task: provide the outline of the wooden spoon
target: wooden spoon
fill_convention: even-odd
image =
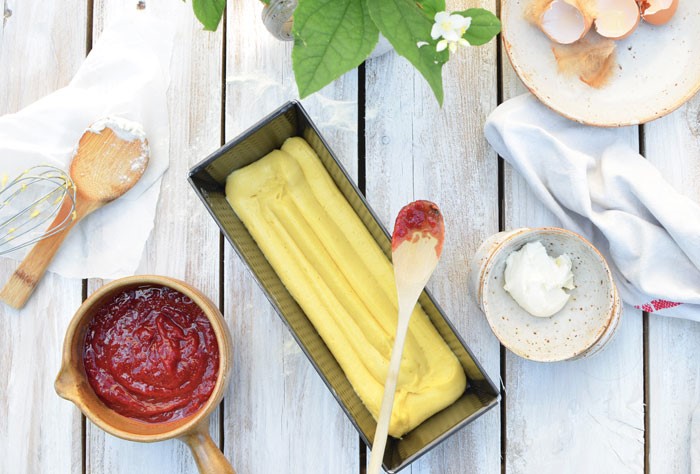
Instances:
[[[22,308],[30,297],[71,228],[86,216],[124,194],[134,186],[144,173],[148,163],[149,150],[146,138],[130,134],[134,124],[122,119],[105,119],[92,126],[82,136],[70,167],[70,175],[76,188],[76,197],[72,223],[63,230],[38,242],[21,263],[0,292],[0,300],[17,309]],[[64,220],[74,204],[67,198],[48,230]]]
[[[444,223],[442,215],[437,205],[428,201],[415,201],[402,208],[396,219],[392,240],[392,258],[398,298],[398,323],[384,390],[383,398],[373,442],[368,474],[378,474],[384,455],[403,349],[411,315],[420,295],[438,263],[442,250],[444,239]]]

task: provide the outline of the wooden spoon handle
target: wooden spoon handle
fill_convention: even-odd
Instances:
[[[412,310],[415,305],[416,297],[411,305],[405,303],[405,297],[402,305],[401,295],[399,298],[399,310],[397,330],[386,379],[384,386],[384,393],[371,450],[370,465],[369,463],[368,474],[375,474],[379,473],[383,459],[387,441],[389,428],[402,356],[406,337]]]
[[[198,424],[196,429],[192,432],[180,438],[184,442],[188,445],[192,453],[198,468],[200,474],[236,474],[231,464],[210,437],[208,430],[208,423],[205,421]]]
[[[12,275],[0,292],[0,300],[17,309],[21,309],[32,294],[59,248],[73,226],[95,208],[88,203],[82,203],[77,199],[75,210],[75,218],[65,229],[36,243]],[[66,199],[49,229],[50,230],[64,220],[72,210],[72,202]]]

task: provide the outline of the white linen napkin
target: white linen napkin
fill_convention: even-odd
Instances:
[[[149,13],[133,11],[108,26],[68,86],[45,97],[16,113],[0,117],[0,173],[11,179],[33,165],[50,164],[67,170],[80,137],[92,123],[105,116],[118,116],[140,122],[146,131],[151,153],[148,167],[140,181],[125,195],[89,216],[75,227],[64,242],[48,270],[73,278],[93,277],[111,279],[132,274],[139,264],[145,243],[153,227],[161,179],[169,163],[169,127],[166,94],[169,83],[169,67],[175,31],[173,24],[153,19]],[[11,253],[11,258],[20,259],[26,252]]]
[[[585,126],[566,119],[548,109],[529,93],[510,100],[500,106],[490,115],[485,126],[486,137],[495,150],[520,173],[543,204],[561,220],[563,226],[586,237],[602,252],[610,266],[622,298],[626,302],[645,311],[700,321],[700,206],[677,192],[665,181],[656,168],[622,140],[614,130]]]
[[[691,474],[700,474],[700,405],[698,405],[693,413],[691,418],[690,441],[690,470]]]

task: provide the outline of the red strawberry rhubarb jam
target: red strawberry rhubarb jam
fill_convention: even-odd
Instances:
[[[161,286],[145,285],[126,290],[113,296],[100,307],[88,326],[83,351],[84,365],[90,385],[103,403],[121,415],[149,423],[159,423],[179,420],[197,412],[208,400],[216,384],[219,365],[219,351],[214,331],[204,312],[188,297],[173,289]]]
[[[436,252],[439,257],[443,246],[445,232],[443,219],[439,208],[435,203],[424,200],[419,200],[410,203],[402,208],[397,216],[392,237],[392,250],[396,250],[400,244],[407,240],[413,240],[428,235],[432,235],[438,241],[436,245]]]

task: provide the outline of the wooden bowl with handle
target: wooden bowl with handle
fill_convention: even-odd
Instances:
[[[231,465],[209,435],[209,417],[222,399],[228,384],[232,363],[232,344],[230,334],[223,318],[217,307],[201,292],[187,283],[168,277],[149,275],[139,275],[116,280],[102,287],[89,297],[78,309],[68,328],[64,343],[61,368],[55,382],[55,389],[59,396],[72,402],[95,424],[108,433],[130,441],[153,442],[176,438],[186,443],[190,448],[200,472],[204,474],[236,474]],[[147,423],[121,415],[104,404],[94,392],[87,378],[83,362],[83,350],[86,330],[91,319],[104,302],[116,294],[141,285],[164,286],[177,291],[188,297],[201,308],[211,324],[217,341],[219,353],[219,367],[216,384],[208,400],[192,415],[175,421],[159,423]]]

